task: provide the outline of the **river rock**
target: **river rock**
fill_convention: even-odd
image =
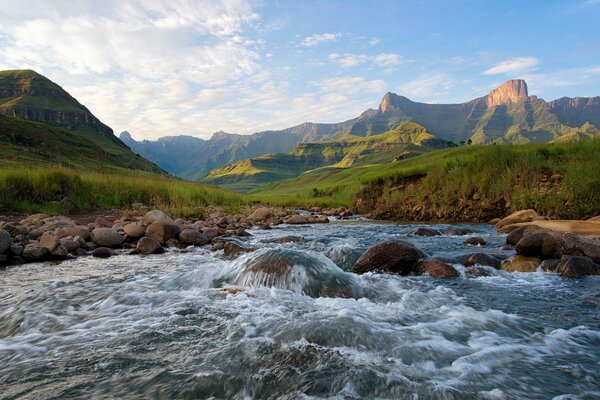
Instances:
[[[110,248],[104,247],[99,247],[95,249],[94,249],[92,253],[93,258],[94,257],[101,258],[108,258],[112,256],[112,252]],[[108,229],[106,228],[97,228],[100,229]]]
[[[66,248],[59,243],[55,248],[55,249],[50,252],[52,258],[55,259],[63,259],[67,258],[69,252],[68,252]]]
[[[359,259],[353,267],[353,272],[360,274],[377,270],[388,272],[397,273],[403,275],[408,275],[414,272],[418,261],[424,257],[424,254],[412,244],[404,241],[387,241],[369,248]]]
[[[61,238],[71,236],[71,237],[80,236],[86,240],[90,238],[90,232],[88,227],[83,225],[75,225],[77,226],[59,228],[56,232],[58,237]]]
[[[0,229],[0,254],[5,253],[9,248],[11,244],[11,235],[6,230],[2,229]]]
[[[449,228],[445,228],[442,232],[443,235],[452,236],[462,236],[473,232],[472,230],[459,228],[453,227],[447,227]]]
[[[35,262],[42,261],[49,253],[45,247],[41,246],[37,243],[30,243],[23,249],[22,256],[27,262]]]
[[[14,256],[21,256],[22,253],[24,248],[22,245],[16,244],[14,244],[10,246],[10,253]]]
[[[442,234],[438,231],[434,229],[422,227],[418,228],[412,232],[413,235],[420,236],[437,236]]]
[[[574,278],[580,278],[589,275],[600,275],[600,265],[594,263],[590,257],[578,256],[563,256],[557,266],[556,271],[565,277]]]
[[[68,252],[72,252],[76,250],[76,249],[80,247],[80,243],[78,241],[72,240],[66,238],[62,238],[61,240],[60,238],[60,245],[62,245]]]
[[[201,233],[194,229],[185,229],[180,232],[179,236],[179,240],[182,244],[187,245],[202,246],[207,245],[210,241],[207,236]]]
[[[148,226],[155,222],[159,220],[167,220],[172,221],[172,218],[166,213],[160,210],[151,210],[144,215],[143,220],[144,225]]]
[[[308,224],[308,218],[302,215],[292,215],[286,220],[284,221],[288,224]]]
[[[483,246],[487,245],[487,242],[483,239],[479,237],[470,237],[463,242],[463,244],[471,246]]]
[[[561,249],[563,255],[584,256],[591,258],[596,263],[600,263],[600,243],[594,240],[585,238],[573,233],[566,233],[562,236]]]
[[[521,226],[513,230],[507,235],[506,242],[508,244],[514,246],[525,236],[529,235],[537,231],[544,230],[535,224],[530,226]]]
[[[561,238],[557,234],[543,230],[541,231],[536,231],[528,235],[521,238],[518,242],[515,247],[517,254],[524,256],[530,257],[534,256],[542,258],[556,258],[561,246]]]
[[[158,241],[164,244],[170,239],[177,238],[180,232],[181,232],[181,228],[171,220],[162,219],[154,222],[147,227],[145,234],[145,236],[149,237]]]
[[[557,269],[559,264],[560,264],[560,260],[558,259],[546,259],[541,262],[539,266],[542,271],[549,272],[556,272]]]
[[[137,243],[136,249],[138,250],[139,254],[159,254],[164,253],[164,249],[158,241],[154,239],[147,237],[142,237]]]
[[[56,233],[52,231],[45,231],[41,236],[39,242],[41,246],[46,248],[49,252],[52,252],[58,245],[60,240]]]
[[[514,224],[518,223],[529,222],[533,220],[533,219],[539,215],[535,211],[531,209],[526,209],[528,210],[523,210],[515,212],[497,222],[496,224],[496,228],[499,229],[503,228],[505,226]]]
[[[117,231],[111,228],[97,228],[93,230],[91,237],[92,242],[98,246],[103,247],[115,247],[120,245],[124,242],[125,238]]]
[[[255,210],[254,211],[248,218],[255,221],[264,221],[268,219],[272,216],[271,209],[267,207],[260,207]]]
[[[462,256],[458,258],[460,263],[466,266],[479,265],[490,266],[496,269],[499,269],[501,265],[501,261],[497,258],[491,255],[484,253],[473,253],[475,254],[470,254]]]
[[[221,233],[218,228],[206,228],[202,230],[202,233],[211,241],[221,235]]]
[[[145,228],[139,223],[129,223],[124,226],[123,229],[124,232],[129,238],[136,239],[143,237],[145,233]]]
[[[285,236],[273,239],[271,242],[280,244],[289,243],[301,243],[306,242],[304,238],[300,236],[296,236],[290,235],[289,236]]]
[[[426,274],[434,278],[450,278],[459,277],[459,273],[455,268],[448,264],[438,260],[433,259],[421,261],[417,264],[416,268],[416,272],[420,274]]]
[[[230,259],[234,258],[243,253],[251,252],[255,250],[254,248],[248,247],[236,242],[232,241],[228,241],[224,243],[223,248],[224,252],[224,256]]]
[[[100,217],[100,216],[95,219],[95,227],[98,228],[112,228],[113,226],[113,222],[110,221],[103,217]]]
[[[475,265],[465,268],[465,274],[469,277],[475,278],[480,277],[486,277],[494,275],[487,268],[480,266]]]
[[[501,265],[501,269],[508,272],[535,272],[540,264],[542,260],[536,257],[525,257],[520,255],[516,255],[513,259],[503,261]]]

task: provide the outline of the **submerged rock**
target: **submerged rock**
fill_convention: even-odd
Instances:
[[[255,248],[251,247],[244,246],[244,245],[235,241],[228,241],[223,243],[224,256],[231,259],[234,258],[243,253],[251,252],[256,250]]]
[[[412,234],[418,236],[437,236],[441,235],[441,233],[435,229],[420,227],[413,231]]]
[[[501,269],[508,272],[535,272],[542,261],[536,257],[526,257],[518,255],[512,259],[503,261],[501,265]]]
[[[289,243],[302,243],[306,241],[303,237],[299,236],[288,235],[290,236],[285,236],[273,239],[271,242],[280,244]]]
[[[402,275],[408,275],[414,272],[418,261],[426,256],[420,250],[410,243],[403,241],[387,241],[374,246],[368,249],[359,259],[354,266],[353,272],[360,274],[376,270],[401,274]]]
[[[464,265],[467,266],[479,265],[490,266],[496,269],[499,269],[501,265],[501,261],[497,258],[491,255],[484,253],[476,253],[472,254],[468,254],[458,258],[459,262]]]
[[[487,242],[483,239],[479,237],[473,237],[466,239],[463,243],[463,244],[471,246],[483,246],[487,245]]]
[[[259,286],[274,287],[305,294],[312,297],[360,297],[362,293],[362,287],[355,276],[342,270],[326,257],[320,255],[297,250],[266,249],[239,261],[225,278],[228,283],[237,286],[255,287]]]
[[[458,272],[455,268],[448,264],[439,260],[432,259],[430,260],[425,260],[418,263],[416,267],[416,272],[420,274],[426,274],[434,278],[452,278],[460,276]]]

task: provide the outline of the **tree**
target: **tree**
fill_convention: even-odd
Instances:
[[[468,145],[472,145],[472,140],[470,139],[468,139],[467,143]]]

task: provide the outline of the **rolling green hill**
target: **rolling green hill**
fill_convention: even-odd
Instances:
[[[382,164],[416,155],[435,148],[445,147],[446,142],[439,140],[420,125],[407,122],[386,133],[374,136],[364,137],[347,134],[343,134],[324,142],[298,144],[291,153],[283,154],[270,154],[242,161],[211,171],[204,180],[204,182],[239,191],[246,191],[251,190],[262,184],[275,181],[294,177],[306,172],[328,166],[335,168],[347,168],[353,166]]]
[[[30,165],[35,164],[58,165],[87,170],[103,170],[130,169],[164,173],[161,168],[133,152],[113,134],[112,130],[100,121],[85,107],[55,83],[31,70],[15,70],[13,71],[0,71],[0,162],[4,165]]]

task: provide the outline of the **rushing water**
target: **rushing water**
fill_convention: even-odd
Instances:
[[[464,237],[414,237],[409,234],[416,226],[357,222],[307,226],[281,226],[271,230],[253,230],[249,243],[261,249],[230,262],[204,248],[147,257],[121,255],[104,260],[85,258],[54,264],[32,264],[0,271],[0,399],[25,398],[335,398],[552,399],[600,399],[600,277],[571,280],[547,273],[508,273],[496,271],[489,277],[438,280],[427,277],[402,277],[384,274],[355,275],[347,272],[366,247],[388,239],[407,239],[430,255],[446,257],[476,251],[463,245]],[[470,226],[491,244],[477,251],[499,252],[505,239],[488,225]],[[301,236],[304,241],[278,244],[273,239],[288,235]],[[260,262],[271,266],[275,275],[258,271],[252,267]]]

